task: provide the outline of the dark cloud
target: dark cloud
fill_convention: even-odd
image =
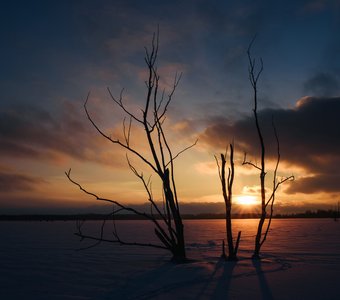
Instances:
[[[305,97],[298,101],[295,108],[289,109],[267,109],[260,111],[258,115],[263,132],[268,158],[276,158],[276,143],[274,137],[272,125],[272,118],[274,118],[279,137],[282,161],[294,165],[299,166],[306,170],[307,175],[314,175],[315,177],[298,179],[290,185],[287,192],[292,193],[301,192],[308,193],[329,191],[331,192],[340,191],[339,179],[340,171],[338,167],[340,163],[340,97],[334,98],[321,98]],[[201,140],[217,150],[222,149],[234,138],[237,150],[249,152],[249,158],[259,154],[259,143],[252,115],[233,123],[229,123],[225,120],[211,120],[211,124],[201,136]]]
[[[14,192],[25,191],[29,191],[34,190],[37,186],[45,181],[41,179],[22,174],[18,174],[5,172],[0,171],[0,191],[3,193]]]
[[[296,181],[289,186],[288,193],[296,193],[302,191],[310,194],[316,192],[339,192],[340,188],[339,189],[340,175],[339,173],[331,174],[325,173],[327,174],[317,174],[312,177],[302,178]]]
[[[9,109],[0,111],[0,152],[3,157],[57,161],[61,158],[65,157],[71,157],[79,160],[92,161],[105,164],[111,163],[119,166],[121,159],[117,159],[113,153],[106,149],[111,149],[106,142],[97,135],[85,116],[80,105],[78,107],[69,102],[65,102],[60,113],[56,112],[53,114],[41,108],[35,107],[19,106]]]
[[[318,73],[311,78],[306,81],[304,85],[304,88],[307,93],[311,93],[314,96],[328,96],[326,97],[338,95],[340,92],[340,79],[337,75],[329,73]]]

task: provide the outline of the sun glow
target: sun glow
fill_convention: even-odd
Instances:
[[[240,195],[235,197],[236,199],[237,204],[241,205],[245,205],[248,206],[253,205],[257,203],[257,197],[249,195]]]

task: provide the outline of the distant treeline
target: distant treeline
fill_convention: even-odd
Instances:
[[[276,213],[275,218],[339,218],[339,212],[338,212],[335,210],[321,210],[319,209],[315,211],[309,210],[308,210],[302,213],[281,214],[277,214]]]
[[[70,215],[52,214],[22,214],[20,215],[0,215],[0,221],[61,221],[84,220],[101,220],[108,219],[107,214],[74,214]],[[308,210],[302,213],[278,214],[275,215],[274,218],[339,218],[338,213],[334,210],[318,210],[314,211]],[[183,219],[226,219],[224,214],[203,213],[201,214],[184,214]],[[146,219],[141,216],[136,215],[132,214],[115,214],[115,220],[141,220]],[[259,215],[255,213],[247,213],[243,214],[234,214],[233,217],[235,219],[247,219],[258,218]]]

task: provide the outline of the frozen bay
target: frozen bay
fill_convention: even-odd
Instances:
[[[194,263],[178,265],[170,263],[170,255],[165,251],[140,247],[130,247],[103,243],[91,249],[76,251],[80,248],[91,244],[74,236],[75,222],[0,222],[1,245],[0,250],[0,299],[251,299],[340,299],[340,223],[329,219],[275,219],[267,241],[263,247],[263,260],[259,262],[252,262],[251,257],[257,220],[249,219],[232,220],[235,231],[242,230],[242,235],[239,253],[240,259],[237,263],[224,262],[219,259],[221,252],[221,242],[225,234],[225,224],[223,220],[185,220],[188,256],[194,259]],[[152,225],[144,221],[117,221],[119,232],[130,240],[153,240]],[[99,233],[101,222],[95,221],[87,221],[84,230],[93,233]],[[107,224],[106,236],[110,234],[110,224]]]

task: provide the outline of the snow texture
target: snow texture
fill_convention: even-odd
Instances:
[[[225,225],[224,220],[197,220],[185,221],[188,257],[192,258],[192,263],[176,264],[171,263],[169,254],[162,250],[139,247],[128,247],[104,243],[86,250],[76,250],[90,244],[85,241],[81,242],[73,233],[76,225],[72,222],[0,222],[1,245],[0,250],[0,299],[83,299],[320,299],[340,299],[340,223],[329,219],[287,219],[274,221],[272,229],[263,248],[263,260],[252,262],[251,257],[257,220],[233,220],[235,231],[242,230],[242,234],[239,254],[241,259],[234,263],[221,260],[221,241],[224,237]],[[152,227],[144,221],[118,221],[120,233],[132,239],[142,240],[146,239],[153,240]],[[94,233],[99,232],[100,222],[87,222],[84,230]]]

